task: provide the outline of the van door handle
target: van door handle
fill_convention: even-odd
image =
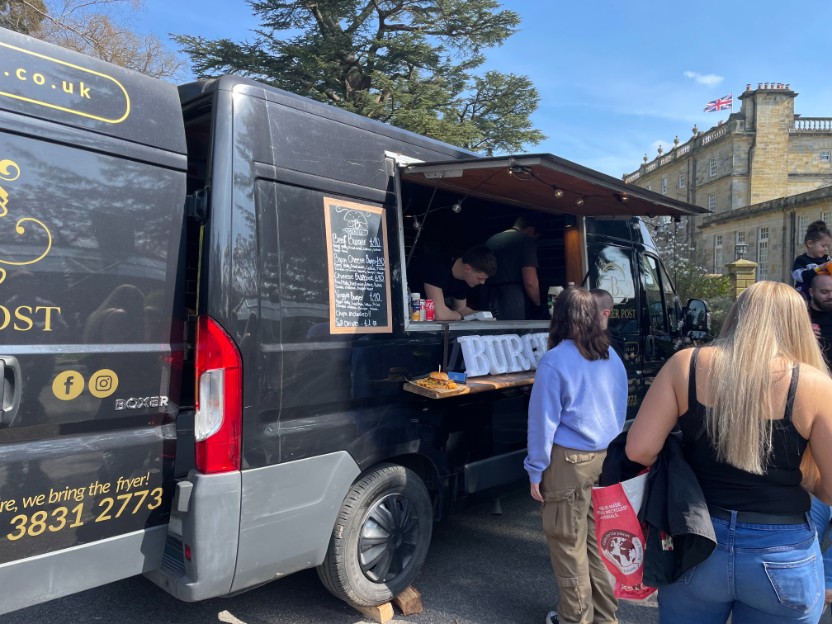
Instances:
[[[0,383],[0,409],[2,409],[4,405],[5,389],[5,361],[2,359],[0,359],[0,380],[2,380],[2,383]]]
[[[15,357],[7,356],[0,356],[0,426],[7,426],[12,423],[18,411],[20,404],[22,392],[22,378],[18,361]]]
[[[655,359],[655,337],[652,335],[647,335],[645,341],[645,349],[647,353],[647,357],[651,360]]]

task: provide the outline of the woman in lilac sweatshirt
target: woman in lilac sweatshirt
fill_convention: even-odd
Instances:
[[[530,401],[528,421],[528,455],[524,463],[531,482],[531,496],[543,504],[542,515],[551,561],[560,595],[558,608],[547,615],[546,624],[616,623],[617,604],[611,582],[596,545],[591,490],[599,476],[608,445],[622,429],[626,414],[628,388],[626,371],[602,327],[599,311],[592,293],[582,288],[568,288],[557,298],[549,335],[549,349],[538,365]]]

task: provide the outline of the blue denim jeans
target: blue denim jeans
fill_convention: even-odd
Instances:
[[[664,624],[724,624],[731,615],[733,624],[776,624],[787,622],[818,624],[824,605],[823,567],[815,528],[807,513],[807,522],[802,524],[772,525],[737,523],[735,511],[731,520],[712,518],[718,545],[708,560],[688,571],[675,583],[660,588],[658,595],[660,621]]]
[[[810,513],[816,529],[818,533],[818,539],[822,549],[825,544],[825,540],[829,539],[830,525],[830,521],[832,521],[832,508],[813,496],[812,501],[812,505]],[[832,591],[832,544],[825,549],[822,551],[824,571],[825,588]]]

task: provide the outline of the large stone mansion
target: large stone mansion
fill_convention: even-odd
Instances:
[[[682,144],[676,139],[672,149],[650,161],[647,156],[638,170],[623,176],[625,181],[712,210],[712,215],[689,218],[675,226],[681,243],[695,248],[697,262],[708,271],[725,273],[725,265],[741,257],[758,263],[757,278],[789,282],[793,258],[805,252],[803,237],[808,223],[821,218],[832,227],[832,118],[806,118],[794,113],[795,93],[787,83],[760,83],[755,90],[749,84],[740,96],[741,109],[713,128],[701,133],[694,125],[692,138]]]

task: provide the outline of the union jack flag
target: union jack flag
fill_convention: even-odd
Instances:
[[[712,112],[719,111],[725,109],[732,109],[732,94],[730,94],[709,102],[708,102],[703,112]]]

